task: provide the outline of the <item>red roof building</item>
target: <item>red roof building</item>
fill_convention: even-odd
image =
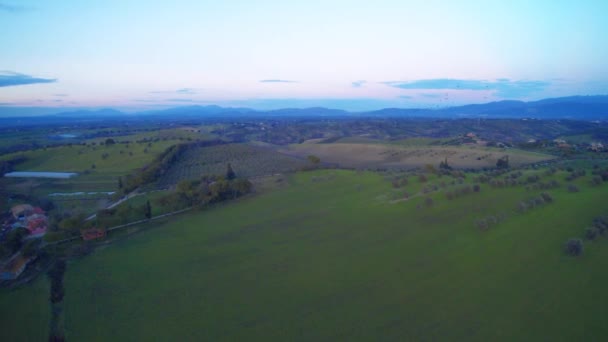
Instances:
[[[87,241],[105,237],[106,235],[106,230],[102,228],[89,228],[91,229],[86,229],[81,231],[81,235],[83,239],[83,240]]]
[[[46,217],[42,217],[38,218],[28,219],[27,227],[26,229],[30,232],[30,236],[35,237],[37,237],[45,235],[47,230],[47,221]]]

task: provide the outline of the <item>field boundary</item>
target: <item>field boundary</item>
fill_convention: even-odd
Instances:
[[[175,215],[192,210],[195,207],[190,207],[176,211],[155,216],[149,219],[145,219],[139,220],[116,226],[111,227],[106,230],[109,232],[140,224],[149,222],[155,220]],[[69,238],[47,243],[44,245],[57,245],[68,242],[76,240],[82,238],[79,236],[75,236]]]

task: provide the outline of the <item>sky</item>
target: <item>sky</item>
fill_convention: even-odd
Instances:
[[[559,96],[608,94],[608,19],[608,0],[417,1],[398,0],[300,1],[270,0],[223,1],[85,0],[78,1],[0,0],[0,116],[22,109],[111,108],[132,111],[181,106],[214,104],[265,109],[321,106],[357,111],[388,107],[429,108],[512,99],[527,101]]]

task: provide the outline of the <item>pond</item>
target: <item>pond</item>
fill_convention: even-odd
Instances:
[[[116,193],[112,191],[108,192],[76,192],[56,193],[52,193],[47,196],[77,196],[96,195],[112,195]]]
[[[3,175],[6,177],[10,177],[33,178],[46,178],[67,179],[78,175],[77,173],[65,172],[41,172],[25,171],[20,172],[10,172]]]

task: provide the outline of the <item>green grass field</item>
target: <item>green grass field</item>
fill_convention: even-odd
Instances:
[[[173,141],[160,141],[149,143],[132,143],[128,145],[123,144],[87,146],[77,145],[56,147],[45,149],[41,149],[15,154],[24,156],[28,159],[14,168],[18,171],[43,171],[66,172],[81,172],[85,170],[90,170],[98,173],[115,172],[128,172],[149,162],[158,154],[176,142]],[[1,159],[9,159],[14,155],[6,155]],[[91,168],[95,163],[95,169]]]
[[[28,160],[15,166],[16,171],[42,171],[65,172],[78,172],[78,176],[68,179],[44,179],[0,178],[0,185],[4,186],[12,192],[30,194],[37,196],[45,196],[51,193],[59,192],[102,191],[116,191],[118,177],[127,175],[136,169],[145,166],[168,147],[177,143],[173,140],[154,142],[106,145],[76,145],[34,150],[0,157],[2,159],[9,159],[16,155],[24,155]]]
[[[522,214],[514,213],[516,202],[539,193],[522,187],[494,189],[484,184],[480,192],[449,201],[439,192],[433,194],[434,207],[417,209],[424,197],[393,203],[386,196],[395,190],[380,174],[329,170],[295,174],[290,180],[290,186],[205,211],[187,214],[96,251],[93,255],[69,264],[66,276],[65,321],[67,339],[79,341],[178,340],[487,340],[603,340],[608,331],[603,319],[608,301],[606,293],[608,248],[607,238],[585,243],[585,254],[578,258],[566,257],[561,247],[568,238],[581,236],[593,217],[608,213],[605,198],[608,186],[590,187],[587,176],[577,180],[580,193],[568,193],[564,186],[550,191],[556,201]],[[28,302],[21,308],[12,293],[0,292],[0,311],[13,313],[7,320],[8,336],[21,336],[26,340],[35,340],[36,331],[48,329],[36,318],[33,323],[26,319],[28,307],[37,306],[47,311],[46,297],[35,294],[41,290],[36,286],[22,289],[19,300]],[[510,218],[484,232],[473,225],[478,217],[507,210]],[[22,336],[12,330],[21,328],[26,320],[30,329],[20,329]],[[564,172],[542,179],[563,179]],[[409,188],[421,187],[412,179]]]

